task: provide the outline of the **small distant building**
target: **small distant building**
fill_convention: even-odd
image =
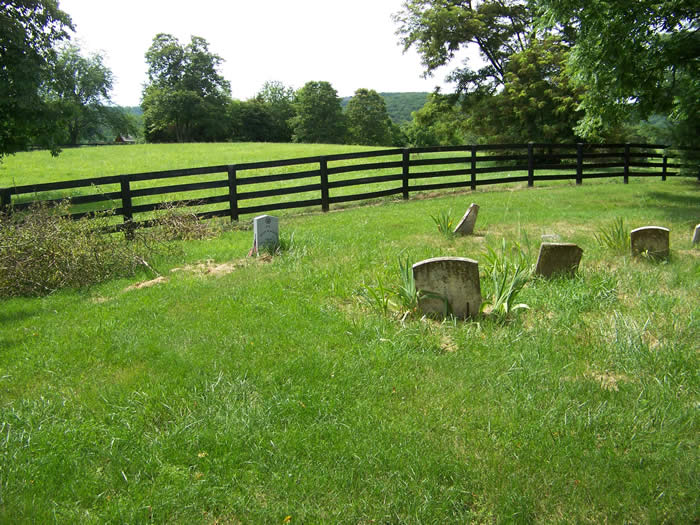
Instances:
[[[126,135],[117,135],[114,141],[115,143],[120,144],[135,144],[135,140],[133,137]]]

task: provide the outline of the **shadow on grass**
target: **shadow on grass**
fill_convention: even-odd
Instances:
[[[39,308],[29,308],[27,309],[19,309],[15,310],[11,309],[10,310],[0,311],[0,325],[7,323],[14,323],[37,316],[39,313]]]
[[[695,224],[700,222],[700,192],[696,195],[681,195],[671,192],[659,191],[649,192],[649,197],[655,202],[664,216],[670,220]],[[688,181],[689,190],[692,186],[695,190],[700,190],[700,183]]]

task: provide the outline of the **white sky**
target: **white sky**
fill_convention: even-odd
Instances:
[[[456,63],[427,79],[422,78],[423,69],[418,56],[412,49],[403,54],[391,15],[401,10],[402,0],[124,0],[109,2],[102,0],[60,0],[59,7],[72,17],[76,30],[73,40],[79,44],[83,53],[100,52],[115,78],[112,100],[119,105],[138,106],[146,76],[145,53],[157,33],[171,33],[185,46],[193,34],[207,39],[210,51],[225,59],[220,71],[231,84],[233,97],[242,100],[253,97],[267,80],[278,80],[296,90],[309,81],[329,81],[341,97],[352,95],[356,89],[367,88],[382,92],[432,91],[437,84],[446,92],[452,91],[443,79]]]

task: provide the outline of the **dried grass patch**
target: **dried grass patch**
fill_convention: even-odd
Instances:
[[[217,277],[229,274],[239,268],[245,267],[249,265],[252,259],[240,259],[221,263],[216,263],[212,260],[209,260],[199,263],[171,269],[171,273],[183,272],[195,274],[202,276],[215,276]],[[264,257],[260,257],[257,259],[264,259]]]
[[[631,381],[628,375],[622,374],[617,374],[610,372],[600,372],[590,371],[583,374],[584,379],[592,380],[598,383],[603,390],[614,391],[619,391],[618,383],[627,383]]]

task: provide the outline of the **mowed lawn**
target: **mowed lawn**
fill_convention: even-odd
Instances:
[[[601,523],[690,523],[700,520],[698,480],[700,285],[700,250],[691,244],[692,229],[700,220],[700,187],[695,179],[632,179],[628,186],[616,181],[538,184],[533,189],[493,187],[473,192],[450,192],[403,201],[390,199],[342,210],[284,215],[279,225],[283,235],[293,235],[292,249],[272,258],[247,258],[252,239],[249,219],[210,240],[175,243],[170,254],[152,262],[162,279],[151,286],[133,287],[155,276],[143,274],[76,291],[65,290],[43,298],[0,299],[0,523]],[[576,279],[531,280],[517,300],[529,304],[502,324],[487,316],[467,322],[385,316],[362,300],[368,287],[398,283],[398,261],[457,254],[483,262],[488,249],[506,240],[519,242],[534,261],[543,234],[579,244],[585,251]],[[596,244],[595,235],[621,216],[629,229],[652,224],[671,229],[671,259],[662,263],[615,254]],[[103,175],[235,162],[240,160],[199,156],[190,162],[125,159],[124,169],[101,171],[98,148],[92,161],[80,150],[85,165],[54,170],[55,177]],[[450,211],[457,220],[472,201],[481,205],[475,236],[449,239],[439,235],[431,215]],[[260,160],[294,157],[348,151],[337,146],[292,146],[286,151],[260,145]],[[17,155],[0,164],[0,183],[20,176],[24,156]],[[53,162],[67,162],[70,151],[27,174],[35,182],[49,182]],[[482,293],[487,298],[492,288],[482,276]],[[135,152],[131,146],[105,149]]]

